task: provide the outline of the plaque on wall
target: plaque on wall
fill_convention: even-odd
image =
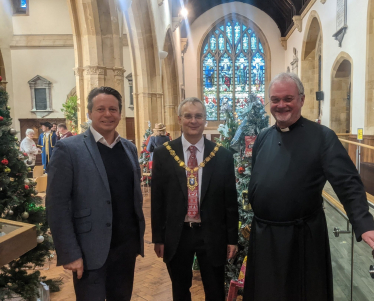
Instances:
[[[336,19],[336,27],[337,31],[336,32],[333,36],[339,43],[339,47],[341,47],[343,39],[348,27],[347,24],[347,0],[337,0]]]

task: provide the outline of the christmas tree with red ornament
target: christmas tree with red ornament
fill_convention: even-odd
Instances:
[[[233,152],[235,168],[237,194],[238,196],[239,220],[238,230],[239,238],[238,253],[234,260],[226,265],[225,278],[226,289],[228,290],[231,280],[238,281],[244,281],[239,276],[242,265],[248,251],[250,230],[253,214],[248,198],[248,189],[251,173],[251,162],[253,145],[257,136],[261,130],[268,127],[269,118],[266,114],[264,106],[260,98],[255,95],[250,95],[246,107],[242,110],[240,115],[234,113],[232,107],[228,106],[224,107],[225,119],[225,123],[220,125],[218,129],[221,137],[216,140],[225,147]]]
[[[41,205],[41,198],[37,196],[36,183],[26,176],[31,169],[24,162],[28,159],[28,155],[19,151],[19,143],[16,130],[12,129],[12,120],[10,116],[10,108],[8,105],[8,94],[1,85],[1,76],[0,78],[0,218],[27,223],[34,224],[37,230],[37,246],[19,258],[0,268],[0,300],[19,296],[26,300],[37,300],[39,286],[42,281],[49,285],[51,290],[57,290],[61,280],[47,280],[41,276],[39,271],[34,268],[43,266],[45,262],[50,256],[53,249],[53,243],[50,236],[47,234],[48,228],[46,219],[45,208]]]

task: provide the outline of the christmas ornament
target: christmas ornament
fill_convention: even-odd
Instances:
[[[18,137],[16,136],[14,136],[14,140],[17,141],[18,139]]]
[[[4,118],[1,116],[0,117],[0,121],[3,121]]]
[[[23,219],[27,219],[29,217],[29,213],[26,211],[24,212],[23,212],[21,216],[22,216]]]
[[[44,241],[44,237],[41,235],[37,237],[37,243],[42,243]]]
[[[16,130],[12,128],[12,129],[9,130],[10,134],[15,135],[16,135],[17,131]]]
[[[29,185],[30,184],[30,180],[29,179],[25,179],[24,182],[24,184]]]
[[[25,151],[23,154],[26,158],[28,155]]]
[[[31,165],[33,161],[32,160],[28,160],[25,162],[29,165]]]
[[[35,189],[34,192],[35,196],[36,195],[38,194],[38,190]]]
[[[11,169],[7,167],[4,169],[5,173],[10,173],[11,171]]]
[[[8,165],[9,161],[6,159],[4,159],[0,162],[4,165]]]
[[[2,77],[0,75],[0,83],[2,81]]]
[[[249,224],[247,225],[243,228],[241,229],[241,233],[246,240],[249,240],[251,228],[251,227]]]
[[[238,168],[238,172],[239,174],[243,174],[245,170],[245,168],[241,166],[241,167]]]
[[[11,209],[8,211],[8,215],[12,216],[14,213]]]
[[[8,109],[6,110],[11,110],[11,107],[9,106],[5,107]]]
[[[28,185],[24,185],[24,187],[27,191],[29,188],[29,186]]]
[[[31,171],[31,167],[28,167],[27,170],[28,171],[30,172]]]

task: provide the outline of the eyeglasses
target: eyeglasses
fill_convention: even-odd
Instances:
[[[288,96],[281,98],[275,97],[271,97],[271,99],[270,99],[273,104],[279,103],[282,99],[283,101],[284,102],[289,103],[293,101],[295,98],[295,96],[289,95]],[[297,95],[300,95],[298,96],[305,95],[301,93]]]
[[[193,115],[188,113],[184,113],[186,114],[182,115],[183,118],[187,120],[192,120],[194,118],[199,121],[203,120],[205,117],[205,115],[203,114],[197,114]]]

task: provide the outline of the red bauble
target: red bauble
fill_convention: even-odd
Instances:
[[[240,174],[244,173],[245,169],[244,167],[239,167],[238,170],[239,174]]]
[[[4,159],[0,162],[4,165],[8,165],[8,163],[9,163],[7,159]]]
[[[30,186],[26,185],[23,187],[27,190],[30,188],[28,187]]]
[[[0,117],[0,121],[3,121],[4,118],[1,116]]]
[[[23,153],[24,156],[27,157],[28,157],[28,154],[27,153]]]
[[[0,75],[0,83],[2,81],[2,77]]]

